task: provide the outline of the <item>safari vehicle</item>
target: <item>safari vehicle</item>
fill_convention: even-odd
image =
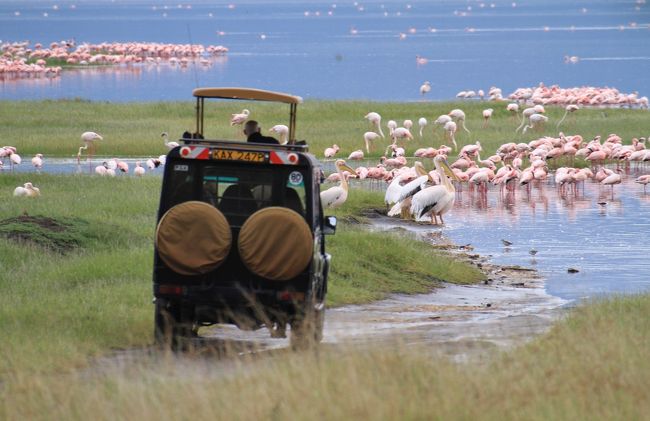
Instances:
[[[306,143],[295,144],[296,109],[301,97],[269,91],[239,88],[198,88],[193,91],[196,101],[196,131],[179,140],[179,145],[167,154],[157,221],[153,277],[155,312],[155,339],[160,345],[176,348],[197,333],[199,327],[219,323],[234,324],[243,329],[250,330],[267,327],[273,337],[285,337],[286,326],[290,326],[290,342],[295,346],[319,342],[322,338],[328,272],[331,256],[325,252],[325,235],[335,232],[336,218],[324,217],[320,201],[321,170],[319,161],[309,153]],[[205,102],[209,99],[221,99],[280,102],[290,104],[289,142],[285,145],[258,144],[239,141],[204,139]]]

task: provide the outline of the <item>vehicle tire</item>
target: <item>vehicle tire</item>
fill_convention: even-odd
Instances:
[[[188,340],[193,334],[191,323],[187,323],[184,319],[180,303],[169,301],[162,299],[157,299],[155,304],[154,325],[154,334],[155,344],[163,349],[178,350],[182,350],[186,348],[188,344]]]
[[[297,316],[291,323],[290,343],[292,348],[296,350],[303,350],[316,346],[322,341],[323,335],[325,312],[324,304],[318,309],[313,309],[301,316]]]

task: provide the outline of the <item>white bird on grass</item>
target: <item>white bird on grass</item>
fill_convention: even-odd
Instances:
[[[22,186],[16,187],[13,193],[13,196],[22,197],[35,197],[40,196],[40,189],[34,186],[31,182],[27,182]]]
[[[559,122],[557,123],[556,128],[558,128],[565,119],[569,113],[573,113],[578,110],[579,110],[579,106],[575,104],[570,104],[565,107],[565,112],[563,116]]]
[[[162,139],[163,137],[164,144],[167,148],[171,150],[179,146],[179,143],[174,141],[169,141],[169,136],[167,132],[162,132],[161,135]]]
[[[424,137],[423,136],[423,131],[426,126],[427,126],[428,122],[426,118],[422,117],[418,119],[418,124],[420,128],[419,133],[420,138]]]
[[[381,129],[381,115],[375,112],[369,112],[364,118],[368,120],[377,130],[380,136],[383,138],[385,137]]]
[[[370,148],[371,142],[379,138],[381,136],[377,133],[372,131],[369,131],[364,133],[364,135],[363,135],[367,153],[370,153]]]
[[[347,165],[344,160],[340,159],[335,162],[335,166],[340,179],[340,185],[332,187],[320,193],[320,197],[323,208],[335,208],[343,204],[347,200],[348,192],[348,183],[343,171],[348,171],[352,174],[356,174],[355,170]]]
[[[458,182],[458,179],[451,170],[446,160],[441,156],[437,156],[433,159],[436,170],[439,174],[443,184],[425,188],[413,195],[410,211],[416,220],[419,220],[430,213],[432,224],[438,224],[437,217],[441,218],[439,223],[444,224],[443,215],[452,208],[455,200],[455,189],[453,185],[447,177],[447,175]]]
[[[470,133],[470,132],[465,125],[465,121],[466,117],[464,112],[460,109],[453,109],[453,110],[449,112],[449,116],[455,121],[461,123],[464,130],[468,133]]]
[[[246,109],[243,109],[241,113],[237,113],[231,114],[230,125],[233,126],[238,125],[242,125],[248,118],[250,114],[250,111]]]

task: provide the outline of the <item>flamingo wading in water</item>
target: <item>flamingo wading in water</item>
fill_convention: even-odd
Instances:
[[[103,140],[102,136],[92,131],[88,131],[81,134],[81,140],[84,142],[84,146],[81,146],[78,151],[77,157],[77,161],[79,164],[82,151],[87,151],[87,158],[93,159],[92,157],[96,148],[95,143],[98,140]]]

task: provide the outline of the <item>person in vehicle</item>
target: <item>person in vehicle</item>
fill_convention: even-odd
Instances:
[[[248,142],[256,143],[275,144],[279,144],[279,141],[273,137],[261,135],[261,128],[258,122],[254,120],[250,120],[246,122],[244,129],[244,133],[247,137]]]

